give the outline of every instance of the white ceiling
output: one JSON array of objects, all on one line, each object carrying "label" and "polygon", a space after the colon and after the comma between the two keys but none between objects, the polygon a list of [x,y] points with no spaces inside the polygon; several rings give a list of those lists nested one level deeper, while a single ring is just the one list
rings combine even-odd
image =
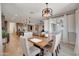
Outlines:
[{"label": "white ceiling", "polygon": [[[6,19],[14,22],[25,22],[25,20],[31,18],[29,19],[33,21],[30,22],[37,22],[43,19],[42,16],[42,9],[46,8],[45,7],[45,4],[41,3],[3,3],[2,6],[2,13],[5,15]],[[77,8],[78,8],[79,4],[63,3],[50,3],[49,2],[48,7],[53,9],[53,16],[59,14],[66,13],[68,11],[73,10]]]}]

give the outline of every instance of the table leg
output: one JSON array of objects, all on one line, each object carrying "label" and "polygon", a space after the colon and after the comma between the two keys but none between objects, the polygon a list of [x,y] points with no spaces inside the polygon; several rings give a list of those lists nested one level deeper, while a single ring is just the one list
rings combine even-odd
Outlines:
[{"label": "table leg", "polygon": [[40,55],[43,56],[44,56],[44,49],[39,47],[40,46],[38,46],[34,44],[34,46],[38,47],[40,50]]},{"label": "table leg", "polygon": [[44,49],[41,49],[41,56],[44,56]]}]

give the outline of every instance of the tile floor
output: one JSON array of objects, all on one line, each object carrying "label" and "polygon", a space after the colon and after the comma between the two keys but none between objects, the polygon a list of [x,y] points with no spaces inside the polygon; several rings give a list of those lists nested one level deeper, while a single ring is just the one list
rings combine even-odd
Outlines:
[{"label": "tile floor", "polygon": [[[12,34],[11,36],[10,34],[10,41],[6,46],[6,48],[4,52],[4,56],[22,56],[22,50],[20,44],[20,38],[19,40],[18,36]],[[61,43],[61,48],[59,53],[58,56],[74,56],[74,45],[69,44]]]}]

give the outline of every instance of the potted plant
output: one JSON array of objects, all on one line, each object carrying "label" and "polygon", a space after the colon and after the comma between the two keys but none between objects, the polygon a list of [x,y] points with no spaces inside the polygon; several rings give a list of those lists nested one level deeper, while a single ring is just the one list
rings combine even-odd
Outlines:
[{"label": "potted plant", "polygon": [[6,42],[7,44],[7,40],[9,36],[9,33],[7,31],[3,30],[2,33],[2,37]]},{"label": "potted plant", "polygon": [[2,30],[2,34],[3,42],[3,47],[4,51],[5,51],[7,40],[9,36],[9,34],[4,30]]}]

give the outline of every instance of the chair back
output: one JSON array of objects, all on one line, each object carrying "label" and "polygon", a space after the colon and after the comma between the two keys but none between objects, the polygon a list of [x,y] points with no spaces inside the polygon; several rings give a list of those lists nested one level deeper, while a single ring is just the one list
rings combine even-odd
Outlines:
[{"label": "chair back", "polygon": [[56,39],[55,37],[54,44],[51,46],[55,46],[53,48],[55,49],[53,51],[54,53],[60,43],[61,39],[61,32],[60,32],[56,34]]},{"label": "chair back", "polygon": [[32,32],[25,32],[24,35],[25,36],[28,38],[30,38],[34,35],[33,34]]},{"label": "chair back", "polygon": [[30,54],[28,41],[26,37],[22,36],[20,36],[20,41],[23,53],[24,54],[27,56]]}]

